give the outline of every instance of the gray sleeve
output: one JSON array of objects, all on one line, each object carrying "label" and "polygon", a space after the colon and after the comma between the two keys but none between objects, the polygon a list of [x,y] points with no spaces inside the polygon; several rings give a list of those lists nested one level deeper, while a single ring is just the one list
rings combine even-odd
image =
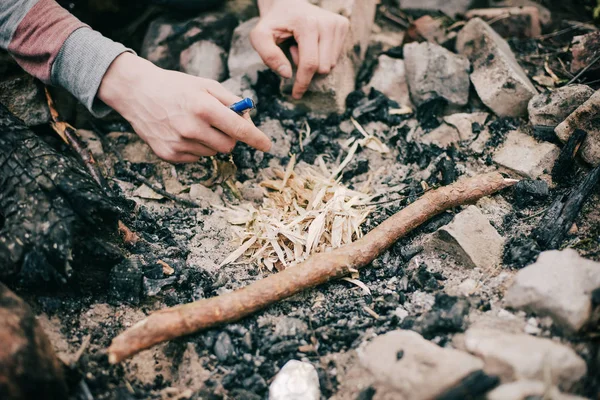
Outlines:
[{"label": "gray sleeve", "polygon": [[0,0],[0,48],[7,49],[15,30],[21,21],[29,11],[37,2],[39,0]]},{"label": "gray sleeve", "polygon": [[95,117],[103,117],[112,110],[96,97],[101,82],[105,73],[115,58],[124,52],[134,52],[121,44],[108,39],[92,29],[84,27],[74,31],[63,44],[52,66],[51,73],[51,80],[52,84],[65,88],[79,100]]}]

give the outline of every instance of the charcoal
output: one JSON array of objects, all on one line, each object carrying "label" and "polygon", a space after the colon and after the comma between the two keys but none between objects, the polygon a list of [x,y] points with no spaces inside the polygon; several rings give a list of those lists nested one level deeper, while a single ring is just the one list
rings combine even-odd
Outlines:
[{"label": "charcoal", "polygon": [[514,191],[515,205],[520,208],[536,205],[545,200],[549,197],[549,186],[544,180],[528,180],[522,180],[514,186]]},{"label": "charcoal", "polygon": [[139,304],[142,295],[143,279],[143,274],[138,257],[131,258],[123,261],[112,269],[110,274],[109,293],[109,302],[112,304],[119,304],[123,302],[134,304]]},{"label": "charcoal", "polygon": [[505,246],[503,258],[503,263],[507,266],[515,268],[522,268],[534,262],[541,251],[536,241],[528,237],[514,237],[509,239]]},{"label": "charcoal", "polygon": [[472,373],[466,377],[456,386],[437,398],[437,400],[454,400],[475,399],[479,398],[490,390],[496,387],[500,383],[500,379],[496,376],[488,375],[480,370]]}]

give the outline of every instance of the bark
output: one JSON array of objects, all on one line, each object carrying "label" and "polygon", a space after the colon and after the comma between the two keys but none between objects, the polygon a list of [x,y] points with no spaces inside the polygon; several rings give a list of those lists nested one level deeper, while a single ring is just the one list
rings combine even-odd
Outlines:
[{"label": "bark", "polygon": [[[111,244],[113,235],[117,233],[118,209],[76,161],[56,151],[0,105],[0,280],[20,279],[26,284],[64,282],[71,273],[71,264],[86,265],[88,261],[108,271],[119,257],[118,251]],[[92,281],[96,279],[91,272],[85,272]]]},{"label": "bark", "polygon": [[282,299],[329,281],[349,275],[351,271],[367,266],[378,256],[399,239],[432,217],[446,210],[463,204],[472,203],[485,196],[489,195],[514,184],[516,180],[506,179],[498,172],[466,179],[458,183],[429,192],[385,221],[358,241],[329,252],[314,255],[299,265],[255,282],[244,288],[224,295],[155,312],[115,338],[108,350],[110,363],[116,363],[142,350],[162,342],[221,324],[238,320]]},{"label": "bark", "polygon": [[67,387],[64,377],[63,366],[57,357],[50,342],[37,322],[36,318],[29,306],[0,282],[0,339],[0,398],[8,400],[67,399]]}]

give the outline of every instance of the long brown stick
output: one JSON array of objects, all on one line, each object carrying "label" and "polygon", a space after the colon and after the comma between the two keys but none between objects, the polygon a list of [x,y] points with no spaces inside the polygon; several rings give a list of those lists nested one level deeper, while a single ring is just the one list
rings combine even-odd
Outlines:
[{"label": "long brown stick", "polygon": [[418,200],[389,218],[358,241],[342,247],[328,253],[315,254],[301,264],[255,282],[244,288],[216,297],[157,311],[128,329],[113,340],[108,350],[110,363],[116,363],[142,350],[159,343],[221,324],[238,320],[278,301],[331,280],[349,275],[352,270],[359,269],[367,265],[399,239],[432,217],[448,209],[464,204],[472,203],[483,197],[515,184],[516,180],[506,179],[499,173],[495,172],[466,179],[456,183],[427,193]]}]

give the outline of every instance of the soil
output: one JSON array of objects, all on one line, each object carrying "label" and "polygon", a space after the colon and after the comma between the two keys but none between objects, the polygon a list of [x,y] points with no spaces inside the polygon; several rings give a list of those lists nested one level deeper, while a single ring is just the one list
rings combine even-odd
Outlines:
[{"label": "soil", "polygon": [[[370,290],[371,296],[348,282],[333,282],[282,302],[237,323],[202,332],[154,347],[118,365],[109,365],[105,350],[114,336],[155,310],[229,292],[264,277],[267,273],[254,265],[218,265],[237,247],[223,212],[209,206],[198,209],[188,208],[167,200],[146,200],[132,195],[140,185],[123,172],[115,156],[106,147],[101,162],[106,168],[113,187],[136,203],[135,217],[129,223],[131,229],[144,239],[126,250],[139,257],[135,265],[112,270],[109,284],[93,289],[69,285],[58,292],[20,289],[19,294],[32,306],[58,352],[69,363],[69,381],[77,399],[267,399],[268,385],[278,371],[289,359],[305,359],[317,366],[323,396],[327,398],[338,391],[338,372],[349,359],[343,355],[374,335],[401,328],[414,330],[442,346],[472,324],[524,327],[533,320],[523,313],[502,309],[501,296],[516,270],[534,261],[539,251],[530,235],[550,203],[563,189],[550,188],[545,195],[523,189],[509,190],[477,203],[501,235],[508,239],[503,266],[494,271],[466,269],[444,255],[428,253],[422,249],[428,235],[451,221],[457,210],[438,216],[396,244],[360,274],[360,279]],[[369,181],[378,206],[362,227],[366,232],[423,193],[423,183],[430,187],[451,183],[460,176],[492,171],[491,152],[504,141],[505,133],[528,122],[512,119],[491,117],[487,124],[491,136],[481,156],[465,145],[451,151],[417,143],[410,138],[415,129],[430,130],[439,125],[447,105],[438,103],[421,106],[415,116],[393,116],[387,111],[396,104],[377,91],[352,93],[347,99],[348,111],[343,115],[323,118],[290,108],[278,94],[279,81],[273,73],[262,72],[255,89],[259,98],[255,124],[270,118],[279,120],[287,131],[293,132],[291,152],[310,165],[321,154],[329,165],[337,165],[347,152],[343,144],[349,137],[361,137],[349,122],[352,113],[368,132],[378,132],[378,137],[391,148],[391,154],[384,155],[369,149],[361,149],[343,174],[343,181],[352,188]],[[159,185],[173,179],[185,188],[214,176],[210,159],[191,165],[171,165],[151,160],[129,164],[131,168]],[[532,78],[545,63],[539,53],[558,54],[549,64],[560,77],[558,58],[567,56],[562,49],[579,30],[574,30],[547,40],[513,40],[509,43]],[[576,247],[587,259],[600,260],[599,198],[596,192],[585,206],[564,246]],[[237,181],[250,186],[258,184],[264,167],[287,164],[288,158],[276,159],[239,143],[233,153]],[[560,336],[588,362],[588,371],[597,371],[598,353],[597,332],[572,337],[557,331],[544,319],[533,319],[542,337]],[[240,202],[235,191],[224,182],[211,186],[211,190],[227,204]],[[133,135],[109,134],[104,138],[120,151],[139,140]],[[576,392],[590,397],[600,390],[600,379],[591,373]],[[301,147],[298,138],[306,120],[315,138]],[[103,131],[131,131],[126,124],[111,122],[100,123]],[[174,267],[174,276],[164,275],[159,259]],[[367,399],[373,396],[368,387],[355,398]],[[384,31],[390,22],[378,16],[378,22]],[[368,82],[369,66],[360,77],[360,82]],[[483,392],[479,385],[473,385],[473,394]],[[369,63],[380,54],[371,50]],[[588,171],[582,166],[579,177]]]}]

